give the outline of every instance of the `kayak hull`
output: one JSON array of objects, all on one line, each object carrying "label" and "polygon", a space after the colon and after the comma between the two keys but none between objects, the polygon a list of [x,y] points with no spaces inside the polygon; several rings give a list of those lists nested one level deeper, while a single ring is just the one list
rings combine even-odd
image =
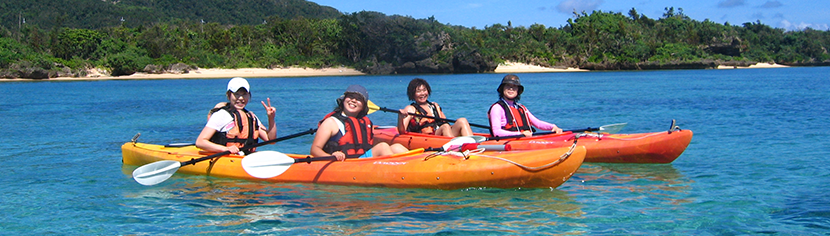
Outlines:
[{"label": "kayak hull", "polygon": [[[583,136],[578,139],[579,145],[584,145],[587,151],[585,162],[598,163],[671,163],[683,153],[692,139],[693,132],[689,130],[677,130],[670,132],[661,132],[625,134],[578,133]],[[394,127],[374,129],[374,140],[390,143],[398,143],[410,148],[438,148],[453,139],[449,137],[413,133],[399,134]],[[500,140],[488,140],[481,143],[481,145],[500,145],[509,144],[513,150],[529,150],[562,147],[570,145],[577,134],[569,133],[543,135],[531,137],[515,138]],[[487,134],[475,134],[486,137],[490,136]]]},{"label": "kayak hull", "polygon": [[[382,187],[405,188],[454,189],[474,187],[513,188],[554,188],[559,186],[572,176],[584,160],[585,148],[580,146],[521,151],[489,151],[478,154],[470,154],[468,158],[444,153],[426,152],[421,148],[406,153],[383,157],[352,159],[344,161],[328,161],[302,162],[292,165],[283,173],[275,177],[264,179],[255,178],[247,174],[241,164],[242,156],[228,155],[194,164],[180,167],[177,173],[261,181]],[[128,142],[122,145],[122,160],[125,165],[139,166],[162,160],[170,160],[182,162],[202,157],[211,154],[202,152],[194,146],[178,147],[167,147],[160,145]],[[306,158],[308,155],[286,154],[293,158]]]}]

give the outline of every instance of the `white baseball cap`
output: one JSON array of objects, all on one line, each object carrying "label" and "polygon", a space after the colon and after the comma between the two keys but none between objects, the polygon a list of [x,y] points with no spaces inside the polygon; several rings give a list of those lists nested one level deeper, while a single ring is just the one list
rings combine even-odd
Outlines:
[{"label": "white baseball cap", "polygon": [[233,92],[237,92],[240,88],[244,88],[247,90],[246,91],[250,92],[250,86],[246,79],[240,77],[236,77],[231,79],[228,83],[228,88],[227,86],[228,91]]}]

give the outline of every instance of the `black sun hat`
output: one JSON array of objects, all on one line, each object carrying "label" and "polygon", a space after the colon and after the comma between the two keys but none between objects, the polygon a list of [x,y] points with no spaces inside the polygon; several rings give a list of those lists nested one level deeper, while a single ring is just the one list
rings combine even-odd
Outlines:
[{"label": "black sun hat", "polygon": [[497,89],[497,93],[498,91],[501,95],[506,84],[510,84],[518,86],[518,95],[521,95],[524,89],[524,88],[521,84],[518,76],[511,74],[507,74],[509,75],[504,76],[501,83]]}]

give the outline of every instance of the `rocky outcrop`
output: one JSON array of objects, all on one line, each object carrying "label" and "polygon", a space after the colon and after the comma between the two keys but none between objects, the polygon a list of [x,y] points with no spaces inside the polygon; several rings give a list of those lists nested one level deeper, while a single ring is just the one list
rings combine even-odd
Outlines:
[{"label": "rocky outcrop", "polygon": [[184,74],[189,73],[190,70],[197,70],[198,67],[190,65],[183,63],[177,63],[167,66],[163,66],[151,64],[146,65],[142,71],[142,72],[150,74],[164,74],[168,73],[175,74]]},{"label": "rocky outcrop", "polygon": [[694,61],[690,62],[684,61],[658,62],[626,63],[586,63],[578,66],[580,69],[595,70],[657,70],[680,69],[714,69],[720,66],[747,67],[759,63],[755,61],[732,61],[710,60],[702,60],[700,61]]},{"label": "rocky outcrop", "polygon": [[22,61],[11,65],[6,69],[0,69],[0,78],[6,78],[13,79],[11,78],[34,79],[46,79],[58,77],[77,77],[86,76],[85,70],[74,70],[60,63],[55,63],[44,66],[39,66],[27,61]]},{"label": "rocky outcrop", "polygon": [[196,66],[194,66],[183,63],[177,63],[170,65],[168,68],[167,73],[184,74],[189,73],[190,70],[196,70],[199,68]]},{"label": "rocky outcrop", "polygon": [[494,71],[497,65],[494,61],[481,55],[477,50],[466,47],[459,47],[453,43],[449,34],[445,32],[438,33],[426,32],[415,38],[411,49],[399,50],[393,55],[386,57],[382,57],[385,61],[378,61],[378,57],[373,57],[365,62],[366,66],[358,70],[368,74],[437,74],[460,73],[473,73],[490,72]]},{"label": "rocky outcrop", "polygon": [[808,61],[788,62],[780,62],[778,63],[784,65],[789,66],[830,66],[830,60],[819,61],[817,60],[808,60]]},{"label": "rocky outcrop", "polygon": [[381,62],[371,62],[369,66],[360,69],[361,72],[369,74],[438,74],[461,73],[474,73],[491,72],[496,69],[497,63],[482,56],[476,52],[471,53],[459,52],[454,55],[450,62],[437,62],[431,58],[427,58],[416,61],[406,61],[397,66]]}]

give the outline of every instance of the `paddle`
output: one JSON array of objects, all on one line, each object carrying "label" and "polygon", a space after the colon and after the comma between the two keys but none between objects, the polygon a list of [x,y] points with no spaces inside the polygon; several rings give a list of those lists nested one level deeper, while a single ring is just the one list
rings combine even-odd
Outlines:
[{"label": "paddle", "polygon": [[[616,133],[620,131],[624,127],[628,124],[626,123],[618,123],[614,124],[604,125],[597,128],[593,128],[589,127],[584,129],[564,130],[562,132],[571,132],[573,133],[591,131],[599,131],[607,133]],[[510,135],[512,136],[492,137],[486,139],[489,140],[497,140],[506,139],[526,137],[523,135]],[[553,134],[555,132],[538,132],[533,134],[534,136],[541,135]]]},{"label": "paddle", "polygon": [[[333,156],[294,158],[290,157],[282,153],[274,151],[261,151],[245,156],[241,163],[243,168],[248,174],[257,178],[270,178],[280,175],[289,169],[294,163],[309,163],[317,161],[333,161],[337,159]],[[442,151],[460,147],[466,143],[474,143],[483,141],[478,139],[473,136],[457,137],[446,143],[440,150],[436,149],[431,149],[434,151]],[[356,158],[361,155],[351,155],[346,158]]]},{"label": "paddle", "polygon": [[[230,154],[229,150],[224,152],[218,153],[189,161],[181,162],[169,160],[159,161],[144,165],[134,170],[132,174],[135,181],[143,185],[149,186],[163,182],[173,175],[179,168],[186,165],[193,164],[225,155]],[[245,151],[257,147],[289,139],[316,132],[317,129],[309,129],[309,130],[302,132],[259,143],[241,148],[240,151]]]},{"label": "paddle", "polygon": [[[290,166],[296,163],[300,163],[304,162],[309,163],[319,161],[333,161],[337,160],[335,156],[314,157],[298,158],[294,158],[290,157],[285,154],[275,151],[261,151],[246,156],[243,158],[241,163],[244,170],[250,175],[257,178],[269,178],[277,176],[287,171]],[[349,155],[345,158],[357,158],[361,155]]]},{"label": "paddle", "polygon": [[[395,113],[400,113],[400,111],[398,110],[389,109],[385,107],[380,107],[370,101],[369,100],[368,105],[370,112],[379,110],[381,111]],[[458,120],[442,118],[438,117],[419,114],[413,113],[407,113],[410,115],[427,118],[433,119],[441,121],[451,122],[455,122]],[[470,126],[488,129],[490,128],[489,126],[471,123],[469,123]]]}]

